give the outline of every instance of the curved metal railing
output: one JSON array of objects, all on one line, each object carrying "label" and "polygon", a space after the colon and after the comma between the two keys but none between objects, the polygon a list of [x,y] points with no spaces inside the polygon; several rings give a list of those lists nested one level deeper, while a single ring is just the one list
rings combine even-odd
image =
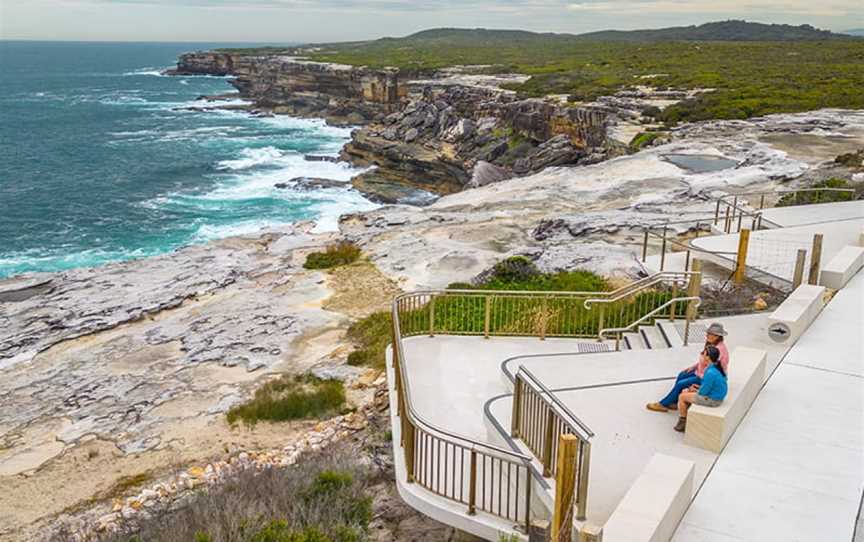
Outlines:
[{"label": "curved metal railing", "polygon": [[[412,405],[410,385],[405,368],[406,349],[403,339],[412,336],[439,334],[489,336],[577,337],[597,338],[605,323],[627,324],[642,312],[649,312],[672,298],[680,285],[697,277],[698,273],[665,272],[653,275],[614,291],[591,292],[450,290],[414,292],[398,296],[392,306],[392,352],[401,440],[409,483],[416,483],[433,493],[449,500],[465,504],[469,515],[481,511],[527,526],[530,521],[531,457],[511,450],[484,443],[437,426],[422,416]],[[548,408],[550,419],[558,420],[552,434],[568,433],[580,436],[586,444],[592,434],[544,385],[524,374]],[[587,489],[586,485],[577,491],[577,507],[583,516]],[[580,469],[585,469],[583,479],[587,485],[588,448],[584,448],[584,464],[580,458]],[[592,310],[592,304],[602,303],[603,310]]]},{"label": "curved metal railing", "polygon": [[530,522],[531,476],[530,457],[502,448],[484,443],[437,427],[422,417],[415,409],[410,399],[410,385],[405,370],[405,350],[402,340],[402,322],[407,310],[413,310],[410,302],[415,294],[406,294],[396,298],[392,310],[393,338],[392,351],[397,399],[397,414],[400,419],[400,432],[408,483],[417,483],[434,494],[466,505],[468,515],[474,515],[478,510],[510,520],[527,528]]},{"label": "curved metal railing", "polygon": [[557,459],[562,435],[572,435],[576,440],[574,494],[574,504],[577,520],[584,520],[586,516],[591,444],[590,440],[594,435],[593,431],[572,412],[556,395],[525,367],[521,366],[517,372],[514,382],[511,422],[511,435],[521,440],[539,460],[543,468],[543,477],[555,477],[558,473],[558,464]]}]

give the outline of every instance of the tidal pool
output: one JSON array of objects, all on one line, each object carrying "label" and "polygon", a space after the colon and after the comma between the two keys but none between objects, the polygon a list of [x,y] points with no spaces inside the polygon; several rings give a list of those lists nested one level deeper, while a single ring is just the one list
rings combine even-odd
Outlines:
[{"label": "tidal pool", "polygon": [[731,168],[737,165],[737,161],[715,155],[693,154],[665,154],[663,159],[683,169],[696,173],[703,173],[723,170]]}]

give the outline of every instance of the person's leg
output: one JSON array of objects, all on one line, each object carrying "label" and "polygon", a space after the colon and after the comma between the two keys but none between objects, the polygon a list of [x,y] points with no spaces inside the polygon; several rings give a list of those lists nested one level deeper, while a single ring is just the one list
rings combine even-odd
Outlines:
[{"label": "person's leg", "polygon": [[668,394],[658,402],[668,409],[672,409],[677,402],[680,394],[689,387],[696,384],[701,384],[701,378],[700,378],[694,374],[688,376],[683,378],[677,379],[675,384]]},{"label": "person's leg", "polygon": [[694,400],[698,392],[685,391],[680,394],[678,401],[679,420],[674,428],[676,431],[683,432],[686,428],[686,423],[687,411]]}]

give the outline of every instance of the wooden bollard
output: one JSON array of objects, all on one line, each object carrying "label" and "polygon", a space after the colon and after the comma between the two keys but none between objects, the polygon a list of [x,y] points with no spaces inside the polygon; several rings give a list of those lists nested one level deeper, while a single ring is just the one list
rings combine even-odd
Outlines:
[{"label": "wooden bollard", "polygon": [[793,284],[793,290],[798,288],[802,284],[803,280],[806,257],[807,253],[806,249],[799,249],[797,252],[795,268],[794,269],[792,286]]},{"label": "wooden bollard", "polygon": [[746,276],[746,264],[750,235],[750,229],[742,229],[739,233],[739,240],[737,258],[736,267],[734,275],[734,282],[737,284],[742,284]]},{"label": "wooden bollard", "polygon": [[562,434],[559,438],[554,509],[551,537],[552,542],[572,541],[574,498],[575,494],[576,466],[577,453],[579,440],[574,434]]},{"label": "wooden bollard", "polygon": [[810,266],[808,278],[808,284],[813,285],[818,284],[819,273],[820,269],[823,237],[823,234],[814,234],[811,253]]}]

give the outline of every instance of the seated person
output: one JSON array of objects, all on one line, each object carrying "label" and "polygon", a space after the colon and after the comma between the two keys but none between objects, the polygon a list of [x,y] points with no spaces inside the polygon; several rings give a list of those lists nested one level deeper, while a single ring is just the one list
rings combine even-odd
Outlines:
[{"label": "seated person", "polygon": [[679,419],[674,429],[679,432],[684,432],[686,428],[686,422],[687,412],[691,404],[695,404],[710,407],[715,407],[720,405],[726,396],[728,391],[727,375],[720,361],[720,354],[719,349],[709,345],[701,355],[707,359],[709,365],[704,374],[701,385],[695,385],[680,394],[678,402]]},{"label": "seated person", "polygon": [[[658,412],[666,412],[674,408],[678,401],[680,393],[694,385],[701,384],[705,372],[709,365],[700,354],[699,362],[679,373],[673,387],[667,395],[658,401],[647,405],[647,409]],[[728,369],[729,355],[724,339],[727,333],[721,323],[712,323],[706,331],[706,346],[712,346],[718,349],[724,374]]]}]

